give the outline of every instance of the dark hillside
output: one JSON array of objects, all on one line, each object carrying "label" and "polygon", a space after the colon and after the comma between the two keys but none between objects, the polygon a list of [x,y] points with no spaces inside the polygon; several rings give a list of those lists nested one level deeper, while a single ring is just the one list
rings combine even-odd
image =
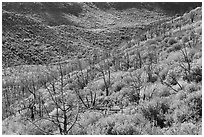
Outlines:
[{"label": "dark hillside", "polygon": [[[146,15],[142,16],[140,20],[133,20],[143,14],[143,12],[135,10],[139,13],[135,16],[133,12],[131,15],[125,12],[121,14],[115,10],[113,13],[105,12],[98,9],[96,7],[93,3],[45,3],[33,2],[22,3],[3,3],[2,6],[3,9],[2,14],[2,25],[3,31],[2,35],[3,39],[2,43],[3,45],[3,66],[5,67],[22,64],[44,64],[54,60],[57,55],[67,59],[76,55],[79,54],[85,55],[89,47],[101,47],[104,45],[117,46],[120,42],[120,37],[124,37],[126,35],[132,36],[135,27],[135,23],[140,24],[140,21],[145,21]],[[132,26],[131,35],[129,29],[125,30],[121,29],[122,33],[118,31],[120,27],[124,27],[127,25]],[[161,16],[157,13],[153,12],[151,16]],[[111,38],[108,41],[107,37]],[[126,17],[122,14],[128,15]],[[144,14],[149,14],[148,12]]]},{"label": "dark hillside", "polygon": [[13,12],[24,13],[24,14],[27,13],[27,14],[36,13],[49,12],[57,14],[64,13],[69,13],[74,15],[77,16],[82,12],[82,6],[81,8],[80,4],[74,3],[68,3],[50,2],[40,2],[42,3],[36,2],[27,2],[21,3],[23,2],[17,2],[9,3],[3,2],[2,4],[2,8],[5,10]]},{"label": "dark hillside", "polygon": [[82,6],[81,8],[80,4],[74,3],[51,3],[43,2],[45,3],[33,2],[22,3],[20,2],[16,2],[12,3],[2,3],[2,8],[7,11],[21,14],[25,14],[29,15],[33,18],[37,19],[42,22],[49,25],[53,26],[54,25],[66,24],[71,25],[75,25],[72,21],[64,17],[64,14],[70,14],[75,16],[79,16],[79,15],[82,11]]},{"label": "dark hillside", "polygon": [[185,14],[183,13],[188,12],[193,9],[197,7],[201,7],[202,6],[202,2],[160,2],[155,4],[161,9],[168,14],[172,15],[179,14]]},{"label": "dark hillside", "polygon": [[[67,58],[76,55],[75,51],[82,50],[84,55],[87,54],[86,48],[79,49],[82,47],[101,47],[104,45],[109,45],[109,48],[117,47],[124,38],[130,39],[135,35],[141,35],[141,29],[146,30],[144,25],[149,25],[158,20],[166,20],[168,16],[164,15],[172,11],[176,12],[179,10],[185,11],[201,4],[202,3],[146,3],[142,2],[134,3],[117,2],[85,3],[66,3],[28,2],[24,3],[18,2],[10,3],[2,2],[3,43],[3,66],[10,66],[20,64],[41,64],[49,62],[57,55]],[[18,49],[24,45],[28,48],[20,48],[21,50]],[[46,51],[46,54],[40,51],[42,50]],[[68,25],[65,27],[59,25],[61,25]],[[165,12],[160,11],[162,8]]]},{"label": "dark hillside", "polygon": [[191,10],[197,7],[201,7],[202,5],[202,3],[200,2],[136,2],[138,3],[134,2],[100,2],[98,3],[94,3],[97,7],[101,9],[106,10],[113,8],[117,10],[124,10],[134,8],[140,9],[145,8],[149,10],[162,10],[164,13],[172,15],[178,14],[182,14]]},{"label": "dark hillside", "polygon": [[[2,5],[2,9],[11,12],[30,15],[31,17],[36,18],[45,23],[52,26],[65,24],[70,25],[77,25],[81,24],[84,20],[90,19],[88,18],[80,18],[87,14],[89,17],[89,11],[98,13],[95,8],[99,8],[99,10],[104,10],[115,9],[116,11],[127,10],[132,8],[139,9],[146,9],[152,11],[158,11],[162,10],[163,14],[173,15],[178,14],[184,14],[182,13],[187,12],[191,9],[202,6],[202,3],[197,2],[182,2],[171,2],[167,3],[163,2],[151,2],[153,3],[147,2],[104,2],[77,3],[73,2],[73,3],[58,3],[53,2],[49,3],[45,2],[40,3],[38,2],[29,2],[25,3],[17,2],[9,3],[3,2]],[[76,17],[78,21],[72,19],[73,17],[71,16],[76,16]],[[107,16],[103,16],[109,18],[108,15]],[[102,14],[102,11],[101,13],[98,14]]]}]

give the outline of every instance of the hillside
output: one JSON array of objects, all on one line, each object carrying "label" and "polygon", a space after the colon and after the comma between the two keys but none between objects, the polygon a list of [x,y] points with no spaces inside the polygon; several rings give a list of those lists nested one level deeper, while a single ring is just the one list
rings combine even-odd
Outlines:
[{"label": "hillside", "polygon": [[[125,38],[132,38],[137,33],[136,35],[140,35],[143,28],[150,23],[155,21],[165,19],[170,16],[164,12],[161,12],[160,7],[153,3],[146,4],[142,3],[120,3],[46,3],[40,3],[37,2],[33,3],[2,3],[3,13],[2,12],[3,20],[2,19],[3,26],[3,67],[15,66],[22,64],[44,64],[52,62],[56,56],[60,56],[66,59],[68,58],[72,58],[77,55],[78,51],[85,56],[84,54],[91,50],[91,46],[102,45],[109,45],[109,47],[116,46]],[[155,9],[149,7],[157,7]],[[124,10],[120,7],[126,8]],[[193,4],[192,7],[197,5]]]},{"label": "hillside", "polygon": [[202,7],[201,3],[140,3],[110,3],[106,2],[100,3],[91,2],[87,3],[37,3],[2,3],[2,59],[3,63],[2,78],[2,134],[13,135],[202,135]]}]

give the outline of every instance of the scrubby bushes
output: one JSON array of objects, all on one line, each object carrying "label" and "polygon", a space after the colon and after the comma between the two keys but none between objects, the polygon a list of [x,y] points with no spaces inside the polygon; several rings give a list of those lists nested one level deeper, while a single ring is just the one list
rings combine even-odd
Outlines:
[{"label": "scrubby bushes", "polygon": [[162,37],[158,37],[154,38],[155,41],[160,42],[162,41]]},{"label": "scrubby bushes", "polygon": [[143,129],[141,127],[142,125],[146,125],[144,124],[148,122],[143,118],[144,117],[140,114],[130,115],[118,113],[119,114],[114,114],[105,118],[102,118],[96,123],[92,126],[89,127],[88,134],[103,135],[138,135],[142,134]]},{"label": "scrubby bushes", "polygon": [[149,102],[145,102],[142,107],[141,110],[144,117],[149,121],[155,124],[154,125],[154,126],[158,126],[162,128],[170,125],[168,124],[171,124],[171,121],[167,121],[169,120],[165,117],[169,114],[168,113],[170,107],[169,104],[169,100],[162,98],[154,98],[154,100],[152,100]]},{"label": "scrubby bushes", "polygon": [[[196,122],[197,121],[201,120],[202,116],[202,95],[201,91],[197,91],[189,94],[184,93],[182,94],[186,96],[183,98],[180,97],[180,100],[174,102],[171,109],[173,109],[173,117],[175,121],[176,122],[180,122],[180,123],[192,121]],[[178,95],[181,96],[180,92]]]},{"label": "scrubby bushes", "polygon": [[197,66],[196,66],[192,68],[192,72],[189,74],[184,76],[183,79],[184,80],[186,80],[190,82],[191,81],[197,82],[197,83],[202,81],[202,68]]},{"label": "scrubby bushes", "polygon": [[176,43],[172,45],[172,51],[177,51],[181,49],[182,47],[180,43]]},{"label": "scrubby bushes", "polygon": [[22,120],[24,119],[22,119],[18,116],[15,117],[10,117],[6,119],[2,122],[2,134],[7,135],[22,135],[27,134],[27,130],[28,130],[27,126],[25,126],[26,121],[24,124]]},{"label": "scrubby bushes", "polygon": [[115,82],[112,86],[112,90],[115,92],[117,92],[121,90],[125,85],[122,81],[119,81]]},{"label": "scrubby bushes", "polygon": [[182,42],[185,43],[186,43],[190,40],[189,39],[187,36],[183,36],[182,38]]},{"label": "scrubby bushes", "polygon": [[165,37],[163,41],[163,42],[167,43],[169,41],[169,37]]},{"label": "scrubby bushes", "polygon": [[167,86],[163,85],[159,85],[161,86],[158,86],[157,91],[158,89],[157,94],[159,97],[167,97],[171,95],[171,91],[170,90]]},{"label": "scrubby bushes", "polygon": [[169,46],[170,45],[174,45],[173,44],[177,43],[177,39],[176,41],[175,38],[170,38],[168,41]]},{"label": "scrubby bushes", "polygon": [[149,46],[153,44],[156,44],[157,46],[158,42],[157,41],[153,39],[150,39],[146,41],[145,44],[145,45]]},{"label": "scrubby bushes", "polygon": [[163,133],[166,135],[201,135],[202,133],[201,134],[202,130],[201,132],[202,128],[201,125],[199,126],[195,124],[186,122],[184,123],[179,124],[175,124],[171,127],[163,130],[165,131]]},{"label": "scrubby bushes", "polygon": [[191,93],[196,91],[201,90],[201,88],[198,84],[194,83],[189,83],[185,85],[185,90],[187,93]]},{"label": "scrubby bushes", "polygon": [[191,21],[191,23],[193,23],[195,16],[195,14],[192,10],[189,14],[189,17]]},{"label": "scrubby bushes", "polygon": [[202,27],[200,26],[201,27],[197,27],[195,30],[195,31],[198,35],[202,35]]},{"label": "scrubby bushes", "polygon": [[195,53],[195,54],[193,58],[196,59],[202,58],[202,52],[199,52]]},{"label": "scrubby bushes", "polygon": [[202,92],[201,90],[193,93],[188,94],[188,97],[186,98],[186,102],[188,106],[188,119],[190,119],[194,121],[199,121],[202,117]]},{"label": "scrubby bushes", "polygon": [[[173,61],[177,62],[181,59],[179,58],[182,58],[182,54],[178,51],[175,52],[171,51],[173,52],[169,53],[169,55],[167,59],[166,58],[166,62],[172,62]],[[171,49],[173,50],[172,47]]]}]

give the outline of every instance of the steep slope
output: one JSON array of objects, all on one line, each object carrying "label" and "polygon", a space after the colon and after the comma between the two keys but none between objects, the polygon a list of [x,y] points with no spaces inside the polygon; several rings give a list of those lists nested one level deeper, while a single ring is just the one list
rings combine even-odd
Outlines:
[{"label": "steep slope", "polygon": [[3,11],[2,15],[3,31],[2,35],[3,37],[3,66],[5,67],[23,64],[41,64],[48,63],[56,59],[56,56],[60,56],[66,60],[79,54],[80,57],[84,57],[90,53],[88,52],[95,48],[102,48],[105,46],[112,48],[117,46],[125,40],[130,39],[136,35],[141,35],[142,31],[145,31],[146,27],[158,20],[166,20],[168,17],[165,12],[161,11],[161,7],[156,3],[91,3],[41,3],[37,2],[31,3],[23,3],[20,2],[16,3],[2,3],[2,7]]},{"label": "steep slope", "polygon": [[[2,35],[3,39],[2,43],[3,45],[3,66],[6,67],[15,65],[26,64],[41,64],[48,63],[53,60],[56,56],[60,56],[66,59],[76,56],[78,53],[84,55],[91,51],[90,47],[94,48],[94,45],[99,45],[101,48],[104,44],[109,45],[115,45],[119,44],[120,38],[120,33],[117,28],[128,25],[128,23],[133,22],[129,25],[141,24],[138,20],[134,21],[127,11],[123,13],[115,11],[113,12],[106,12],[99,9],[92,3],[3,3],[3,11],[2,15],[3,31]],[[97,30],[104,30],[99,33],[94,28],[100,28]],[[109,40],[107,40],[107,37],[114,37]],[[130,17],[122,18],[127,15]],[[115,28],[117,29],[111,29],[110,26]],[[115,38],[119,39],[112,42]],[[142,18],[141,21],[145,20],[145,18]],[[107,30],[108,27],[112,30]],[[142,11],[136,11],[139,13]]]}]

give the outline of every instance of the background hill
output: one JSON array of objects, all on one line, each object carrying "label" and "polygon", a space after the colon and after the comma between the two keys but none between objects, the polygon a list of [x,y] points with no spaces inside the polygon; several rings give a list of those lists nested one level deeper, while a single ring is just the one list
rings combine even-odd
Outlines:
[{"label": "background hill", "polygon": [[[202,5],[200,4],[202,3],[193,3],[191,2],[187,3],[171,2],[167,3],[163,2],[159,3],[138,2],[136,3],[132,2],[125,3],[127,2],[104,2],[96,3],[92,2],[88,3],[47,3],[48,2],[40,3],[37,2],[33,3],[22,3],[18,2],[20,3],[3,3],[2,8],[7,11],[13,12],[21,14],[27,14],[34,18],[35,18],[49,25],[72,25],[72,23],[76,25],[77,21],[73,20],[73,18],[77,18],[80,21],[83,21],[83,16],[89,16],[90,11],[95,11],[100,14],[96,14],[95,16],[99,16],[102,20],[105,18],[110,18],[108,10],[122,11],[134,8],[136,10],[141,9],[145,9],[151,11],[160,11],[160,13],[172,15],[178,14],[182,14],[189,10]],[[117,16],[112,13],[113,14],[112,16],[116,18]],[[101,14],[105,14],[105,16],[100,16]],[[80,22],[77,24],[82,25],[82,23]],[[99,20],[95,20],[94,23],[95,23]],[[90,20],[89,17],[88,20]]]},{"label": "background hill", "polygon": [[[170,11],[174,11],[174,14],[185,12],[194,7],[201,5],[201,3],[141,3],[143,2],[135,3],[90,3],[37,3],[39,2],[31,3],[17,3],[2,3],[3,15],[3,23],[3,66],[9,66],[23,64],[40,64],[52,61],[55,55],[61,56],[69,59],[72,55],[68,55],[71,54],[76,55],[74,51],[81,51],[82,55],[87,52],[86,48],[98,45],[102,45],[107,44],[111,47],[119,44],[121,41],[120,37],[125,38],[131,38],[137,31],[138,35],[141,27],[155,21],[165,19],[170,15]],[[107,37],[111,37],[109,42]],[[135,27],[140,29],[136,31]],[[65,27],[60,25],[68,25]]]}]

